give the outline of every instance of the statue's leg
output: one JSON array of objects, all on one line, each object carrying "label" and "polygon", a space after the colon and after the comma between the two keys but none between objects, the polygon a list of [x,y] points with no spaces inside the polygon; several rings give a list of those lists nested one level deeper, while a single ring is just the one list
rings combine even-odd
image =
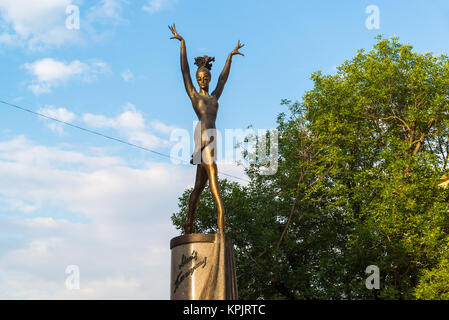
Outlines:
[{"label": "statue's leg", "polygon": [[225,211],[223,203],[221,197],[218,182],[218,171],[214,156],[214,151],[208,146],[206,146],[202,154],[203,159],[204,161],[202,165],[205,167],[209,180],[210,189],[217,205],[218,211],[218,228],[220,233],[223,234],[225,233]]},{"label": "statue's leg", "polygon": [[208,179],[207,173],[203,166],[197,164],[197,169],[194,189],[193,190],[190,196],[189,201],[188,215],[186,223],[183,225],[185,234],[189,234],[193,232],[194,217],[199,204],[201,194],[205,187]]}]

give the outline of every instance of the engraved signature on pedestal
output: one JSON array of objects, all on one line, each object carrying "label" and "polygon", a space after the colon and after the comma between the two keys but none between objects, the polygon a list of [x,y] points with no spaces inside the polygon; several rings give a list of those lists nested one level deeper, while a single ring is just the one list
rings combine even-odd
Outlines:
[{"label": "engraved signature on pedestal", "polygon": [[187,257],[183,254],[181,259],[181,263],[179,265],[179,269],[180,269],[187,264],[191,262],[195,262],[194,263],[193,267],[189,268],[188,270],[184,271],[181,270],[178,274],[176,278],[175,283],[174,294],[177,290],[183,281],[189,277],[191,277],[195,271],[197,269],[202,266],[203,269],[206,265],[207,261],[207,257],[205,257],[202,260],[198,261],[198,252],[194,250],[191,255]]},{"label": "engraved signature on pedestal", "polygon": [[193,250],[192,254],[188,257],[186,257],[183,253],[181,260],[181,264],[179,265],[179,269],[180,269],[185,265],[193,260],[196,261],[198,258],[198,252],[195,250]]}]

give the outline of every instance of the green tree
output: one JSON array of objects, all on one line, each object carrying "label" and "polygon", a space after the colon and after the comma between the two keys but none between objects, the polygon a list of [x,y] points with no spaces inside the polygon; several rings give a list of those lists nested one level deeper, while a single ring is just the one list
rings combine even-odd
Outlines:
[{"label": "green tree", "polygon": [[[246,186],[222,180],[223,197],[227,212],[227,230],[236,247],[239,289],[242,298],[293,299],[403,299],[420,298],[425,299],[448,298],[448,269],[449,221],[448,206],[449,190],[438,187],[439,178],[448,172],[449,130],[449,61],[447,56],[415,53],[411,46],[399,43],[398,38],[384,39],[380,37],[371,52],[360,50],[353,59],[343,62],[335,75],[312,74],[314,88],[306,93],[300,103],[283,100],[282,104],[288,107],[288,114],[282,112],[278,118],[279,146],[278,172],[271,176],[260,175],[264,161],[258,161],[245,170],[251,182]],[[216,209],[211,195],[206,191],[198,210],[196,232],[215,232]],[[381,289],[369,291],[365,286],[365,267],[377,264],[381,273]],[[186,215],[189,189],[180,199],[180,211],[172,216],[173,222],[179,228]]]}]

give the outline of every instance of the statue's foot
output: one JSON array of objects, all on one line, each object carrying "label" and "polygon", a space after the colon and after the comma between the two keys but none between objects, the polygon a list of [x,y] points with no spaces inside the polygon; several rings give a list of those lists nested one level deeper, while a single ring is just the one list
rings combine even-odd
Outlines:
[{"label": "statue's foot", "polygon": [[187,222],[183,224],[183,227],[185,234],[191,234],[193,231],[193,226]]}]

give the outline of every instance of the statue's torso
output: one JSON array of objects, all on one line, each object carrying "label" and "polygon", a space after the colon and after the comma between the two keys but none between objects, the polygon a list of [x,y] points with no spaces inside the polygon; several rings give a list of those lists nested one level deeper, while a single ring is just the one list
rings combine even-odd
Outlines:
[{"label": "statue's torso", "polygon": [[202,131],[205,129],[210,129],[215,128],[215,123],[218,111],[218,106],[219,108],[218,102],[216,97],[212,95],[206,96],[198,93],[197,92],[192,100],[192,104],[199,121],[201,121],[201,127]]},{"label": "statue's torso", "polygon": [[[199,124],[201,129],[201,147],[203,147],[209,143],[212,140],[206,136],[214,135],[216,135],[215,123],[219,107],[218,103],[217,98],[213,95],[206,96],[199,93],[195,93],[192,102],[193,107],[200,123]],[[208,134],[204,136],[204,131],[209,129]],[[195,149],[197,149],[200,147],[198,144]]]}]

